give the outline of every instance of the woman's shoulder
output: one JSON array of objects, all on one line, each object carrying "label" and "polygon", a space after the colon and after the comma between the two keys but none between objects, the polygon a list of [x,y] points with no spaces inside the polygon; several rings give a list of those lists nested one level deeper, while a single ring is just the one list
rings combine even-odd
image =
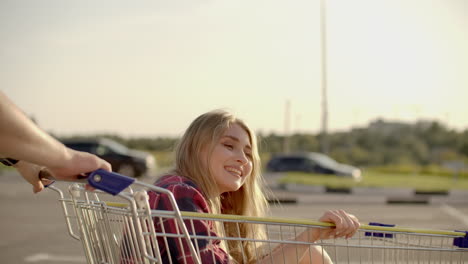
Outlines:
[{"label": "woman's shoulder", "polygon": [[[193,181],[185,177],[177,175],[164,175],[155,182],[156,186],[169,190],[172,194],[180,210],[185,211],[190,211],[209,212],[210,210],[205,197]],[[166,194],[153,191],[149,191],[149,200],[152,209],[168,210],[173,207],[170,203],[168,195]]]},{"label": "woman's shoulder", "polygon": [[157,180],[154,185],[155,185],[162,188],[169,189],[174,187],[178,187],[193,188],[197,190],[199,190],[199,188],[196,184],[195,182],[188,178],[183,176],[172,174],[166,174],[168,175],[164,175]]}]

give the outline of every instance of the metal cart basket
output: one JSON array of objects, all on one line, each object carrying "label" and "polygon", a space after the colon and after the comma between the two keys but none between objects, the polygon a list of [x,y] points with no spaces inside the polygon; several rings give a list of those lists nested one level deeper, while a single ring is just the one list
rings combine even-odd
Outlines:
[{"label": "metal cart basket", "polygon": [[[311,243],[296,240],[297,235],[309,228],[333,228],[333,224],[307,220],[280,218],[263,218],[234,215],[218,215],[179,211],[171,193],[167,190],[120,175],[99,170],[90,175],[88,179],[91,185],[104,191],[86,191],[82,184],[70,184],[69,189],[70,195],[65,196],[59,188],[52,186],[48,187],[58,192],[70,235],[82,243],[87,262],[92,264],[115,263],[180,263],[175,259],[170,259],[168,239],[175,239],[188,248],[194,263],[200,263],[199,256],[198,240],[212,241],[216,240],[227,241],[243,241],[256,245],[255,257],[265,263],[319,263],[326,262],[324,258],[316,260],[312,252],[319,252],[321,256],[326,251],[333,263],[468,263],[468,233],[433,230],[425,230],[393,227],[375,223],[361,226],[357,234],[351,239],[341,239],[321,240]],[[228,221],[239,229],[240,223],[248,223],[249,228],[265,228],[268,237],[249,239],[234,235],[212,237],[199,235],[189,232],[195,221],[210,221],[222,228]],[[164,193],[172,197],[173,211],[150,210],[148,201],[147,190]],[[176,221],[179,231],[169,233],[154,227],[166,221]],[[292,261],[280,253],[285,245],[298,247]],[[271,257],[273,252],[280,252],[279,257]],[[308,248],[307,253],[301,253],[303,248]],[[162,258],[162,252],[166,253],[166,258]],[[143,190],[135,190],[141,186]]]}]

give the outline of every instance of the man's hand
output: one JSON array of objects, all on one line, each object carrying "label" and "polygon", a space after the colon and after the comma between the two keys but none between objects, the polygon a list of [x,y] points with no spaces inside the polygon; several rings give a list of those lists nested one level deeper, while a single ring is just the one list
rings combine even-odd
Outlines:
[{"label": "man's hand", "polygon": [[63,165],[55,167],[47,167],[47,170],[51,173],[53,177],[59,180],[70,181],[76,180],[88,173],[92,172],[98,169],[103,169],[107,171],[111,171],[112,169],[110,164],[106,161],[90,153],[77,151],[67,148],[65,156],[67,157]]},{"label": "man's hand", "polygon": [[44,169],[44,167],[40,166],[24,161],[19,161],[19,162],[14,165],[14,166],[27,182],[29,182],[33,187],[33,193],[37,193],[43,190],[45,185],[51,184],[53,181],[46,179],[40,179],[39,176],[40,171]]},{"label": "man's hand", "polygon": [[[86,173],[89,173],[98,169],[103,169],[111,172],[111,165],[107,162],[92,154],[85,152],[81,152],[66,148],[66,161],[63,166],[55,167],[45,167],[24,161],[20,161],[14,166],[23,177],[27,181],[33,186],[33,192],[36,193],[42,191],[45,185],[52,183],[53,181],[46,179],[40,179],[39,175],[41,171],[45,171],[57,180],[69,181],[73,181],[77,180],[81,177],[85,177]],[[88,186],[87,189],[93,189]]]}]

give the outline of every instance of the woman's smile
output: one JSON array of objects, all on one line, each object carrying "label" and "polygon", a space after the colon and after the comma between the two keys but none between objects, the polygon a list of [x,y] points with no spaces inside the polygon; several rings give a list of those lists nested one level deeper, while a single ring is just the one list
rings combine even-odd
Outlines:
[{"label": "woman's smile", "polygon": [[227,171],[232,174],[239,177],[242,177],[242,170],[240,169],[234,168],[236,167],[227,166],[225,167],[226,171]]}]

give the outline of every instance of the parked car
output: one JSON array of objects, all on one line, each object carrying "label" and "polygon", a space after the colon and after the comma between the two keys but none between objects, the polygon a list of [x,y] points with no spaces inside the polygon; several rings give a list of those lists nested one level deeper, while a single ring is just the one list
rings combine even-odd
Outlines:
[{"label": "parked car", "polygon": [[355,181],[360,181],[362,177],[360,169],[353,166],[339,163],[328,156],[321,153],[311,152],[306,153],[278,155],[272,158],[267,164],[267,170],[274,172],[296,171],[303,172],[310,172],[324,174],[332,174],[340,176],[352,177]]},{"label": "parked car", "polygon": [[80,151],[88,152],[96,155],[110,163],[114,171],[121,174],[132,177],[138,177],[149,173],[154,170],[156,166],[156,162],[154,158],[150,153],[131,149],[115,141],[105,138],[101,138],[97,139],[87,139],[67,140],[62,142],[68,147]]}]

